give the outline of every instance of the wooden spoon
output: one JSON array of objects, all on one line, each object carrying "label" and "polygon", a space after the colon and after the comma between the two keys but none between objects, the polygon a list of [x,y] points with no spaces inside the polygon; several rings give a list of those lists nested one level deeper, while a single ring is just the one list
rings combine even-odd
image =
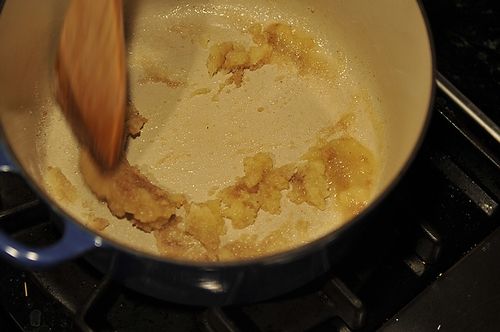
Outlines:
[{"label": "wooden spoon", "polygon": [[62,109],[82,144],[87,145],[94,157],[104,169],[110,169],[116,165],[123,151],[127,85],[126,78],[125,49],[122,0],[72,0],[68,8],[61,33],[56,66],[57,78],[57,97]]}]

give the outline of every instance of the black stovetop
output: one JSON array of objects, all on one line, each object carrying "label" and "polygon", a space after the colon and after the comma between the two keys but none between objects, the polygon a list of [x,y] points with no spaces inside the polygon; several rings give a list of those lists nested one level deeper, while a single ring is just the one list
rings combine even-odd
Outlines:
[{"label": "black stovetop", "polygon": [[[351,253],[327,275],[308,285],[285,296],[258,304],[221,308],[188,307],[156,300],[126,289],[96,271],[81,258],[47,271],[29,273],[0,262],[0,331],[70,331],[74,330],[163,331],[370,331],[378,329],[392,331],[500,331],[500,317],[497,313],[500,303],[500,231],[498,227],[500,196],[500,156],[497,142],[485,129],[489,122],[478,123],[469,114],[484,114],[495,122],[500,123],[500,47],[500,7],[495,0],[427,0],[424,4],[428,12],[435,41],[440,87],[437,91],[433,119],[421,152],[400,185],[381,207],[377,217],[384,220],[377,232],[366,235],[356,251]],[[9,174],[1,174],[0,179],[0,226],[21,240],[42,245],[55,239],[58,234],[49,210],[26,188],[21,179]],[[451,84],[471,100],[465,100]]]}]

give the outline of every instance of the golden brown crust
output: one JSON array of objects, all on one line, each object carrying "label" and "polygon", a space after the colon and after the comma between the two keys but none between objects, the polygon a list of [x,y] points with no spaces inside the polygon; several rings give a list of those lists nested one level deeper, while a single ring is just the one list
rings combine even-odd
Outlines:
[{"label": "golden brown crust", "polygon": [[311,222],[302,220],[285,224],[278,229],[272,232],[267,236],[260,240],[256,234],[251,235],[247,234],[242,236],[238,239],[230,242],[221,248],[218,253],[219,259],[225,261],[254,258],[275,253],[296,247],[308,241],[308,232]]},{"label": "golden brown crust", "polygon": [[126,124],[127,132],[128,130],[128,135],[132,137],[133,138],[135,138],[141,134],[141,131],[148,120],[146,119],[148,118],[143,117],[132,103],[130,103],[129,106],[128,116]]},{"label": "golden brown crust", "polygon": [[166,257],[176,258],[180,258],[195,261],[211,261],[216,259],[215,255],[211,255],[203,245],[193,236],[187,233],[179,227],[182,219],[178,218],[170,223],[153,232],[157,242],[157,246],[160,254]]},{"label": "golden brown crust", "polygon": [[94,217],[90,217],[86,225],[87,226],[93,230],[96,231],[102,231],[107,228],[110,224],[109,220],[105,219],[106,218]]},{"label": "golden brown crust", "polygon": [[232,221],[233,227],[240,229],[247,227],[255,223],[258,213],[261,209],[272,214],[280,214],[282,191],[289,188],[289,181],[293,172],[293,166],[287,166],[279,168],[274,168],[273,161],[271,155],[267,153],[259,153],[252,157],[244,158],[244,166],[245,174],[242,178],[238,179],[235,185],[227,187],[219,192],[218,196],[221,200],[223,204],[222,215]]},{"label": "golden brown crust", "polygon": [[156,229],[169,222],[172,216],[175,216],[176,210],[182,206],[185,202],[184,196],[171,194],[154,185],[134,167],[130,166],[124,158],[115,170],[108,172],[103,172],[96,164],[88,152],[83,150],[81,154],[80,163],[81,170],[85,181],[90,188],[99,199],[107,202],[109,208],[112,213],[119,218],[127,217],[132,219],[139,228],[143,228],[149,232],[152,228]]},{"label": "golden brown crust", "polygon": [[309,73],[313,72],[317,74],[324,73],[326,66],[323,61],[316,54],[317,45],[313,38],[289,25],[281,23],[273,23],[264,28],[260,24],[256,24],[250,27],[248,31],[252,36],[253,42],[256,44],[247,48],[237,42],[228,41],[217,44],[210,47],[207,62],[208,75],[213,76],[220,72],[232,75],[226,80],[225,85],[229,85],[234,83],[236,87],[242,87],[244,76],[246,70],[254,71],[268,64],[292,63],[296,66],[301,74]]},{"label": "golden brown crust", "polygon": [[185,220],[186,232],[194,237],[201,242],[208,251],[215,252],[218,248],[220,244],[220,236],[225,233],[225,224],[221,213],[220,200],[213,200],[205,203],[193,204],[189,206]]},{"label": "golden brown crust", "polygon": [[67,178],[58,167],[48,167],[46,174],[46,181],[51,191],[57,200],[63,202],[74,203],[77,198],[77,191],[75,187]]}]

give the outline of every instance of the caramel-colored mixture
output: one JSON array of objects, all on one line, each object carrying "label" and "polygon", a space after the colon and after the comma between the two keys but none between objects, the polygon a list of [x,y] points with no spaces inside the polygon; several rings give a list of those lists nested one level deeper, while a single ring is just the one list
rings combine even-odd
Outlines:
[{"label": "caramel-colored mixture", "polygon": [[[357,141],[349,137],[342,138],[320,143],[309,150],[305,157],[308,165],[323,165],[324,171],[324,177],[318,180],[319,187],[323,188],[326,184],[328,196],[335,195],[341,208],[347,217],[357,214],[367,203],[374,185],[375,167],[375,159],[372,153]],[[296,193],[300,186],[294,186],[293,192]],[[309,193],[307,189],[304,194],[309,197]],[[310,204],[321,207],[313,203]]]},{"label": "caramel-colored mixture", "polygon": [[221,200],[224,207],[222,211],[223,216],[231,220],[234,228],[241,229],[245,228],[255,222],[258,213],[261,209],[272,214],[279,214],[282,191],[289,188],[289,181],[292,176],[293,170],[293,166],[290,165],[278,168],[274,168],[272,157],[269,153],[259,153],[252,157],[245,158],[244,165],[245,175],[241,178],[237,180],[236,184],[220,191],[217,197]]},{"label": "caramel-colored mixture", "polygon": [[215,252],[218,248],[220,244],[220,236],[225,233],[225,226],[223,217],[221,211],[220,202],[217,200],[213,200],[205,203],[197,204],[192,204],[187,206],[187,214],[185,220],[185,226],[186,232],[201,242],[206,249],[211,252]]},{"label": "caramel-colored mixture", "polygon": [[86,222],[86,226],[96,231],[102,231],[110,225],[110,223],[107,219],[99,217],[90,217],[87,223]]},{"label": "caramel-colored mixture", "polygon": [[309,237],[308,233],[311,225],[310,221],[300,220],[296,222],[291,221],[278,229],[272,232],[266,237],[259,241],[257,234],[248,235],[243,235],[238,239],[230,242],[220,249],[218,255],[219,260],[224,261],[228,261],[246,258],[254,258],[275,253],[296,247],[302,244],[309,242]]},{"label": "caramel-colored mixture", "polygon": [[143,127],[147,121],[147,119],[139,114],[138,110],[136,109],[134,105],[130,104],[126,126],[129,135],[133,138],[139,136]]},{"label": "caramel-colored mixture", "polygon": [[56,167],[48,167],[46,174],[46,180],[49,185],[51,191],[54,195],[57,200],[64,202],[73,203],[77,198],[77,192],[74,186],[67,178],[62,172],[60,168]]},{"label": "caramel-colored mixture", "polygon": [[313,38],[304,32],[297,29],[289,25],[281,23],[273,23],[264,28],[261,24],[256,24],[250,27],[248,31],[252,36],[254,46],[246,47],[237,42],[229,41],[214,45],[210,48],[207,63],[208,74],[212,76],[220,72],[231,74],[225,84],[234,84],[238,87],[242,86],[245,70],[255,71],[265,65],[273,63],[277,64],[284,63],[294,63],[302,75],[314,71],[318,72],[326,67],[316,52],[317,46]]},{"label": "caramel-colored mixture", "polygon": [[176,218],[170,223],[165,225],[159,230],[153,232],[157,243],[158,250],[160,255],[167,257],[191,260],[194,261],[213,261],[217,258],[207,250],[200,241],[193,236],[187,233],[180,224],[182,223],[182,218]]},{"label": "caramel-colored mixture", "polygon": [[111,212],[119,218],[129,218],[138,227],[146,231],[150,231],[158,229],[175,217],[177,209],[181,207],[185,201],[184,195],[171,194],[154,185],[134,167],[130,165],[124,158],[116,169],[108,173],[103,173],[87,151],[83,150],[81,154],[80,163],[81,171],[85,181],[97,197],[101,200],[106,201]]}]

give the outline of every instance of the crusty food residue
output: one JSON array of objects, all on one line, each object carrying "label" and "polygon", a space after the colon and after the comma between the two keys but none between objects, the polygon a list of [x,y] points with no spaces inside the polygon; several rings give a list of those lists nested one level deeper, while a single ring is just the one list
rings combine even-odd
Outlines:
[{"label": "crusty food residue", "polygon": [[211,77],[220,72],[231,75],[226,82],[227,85],[234,83],[238,88],[242,85],[245,71],[249,70],[254,71],[268,64],[278,64],[291,63],[296,66],[300,74],[315,72],[320,72],[326,68],[324,61],[318,56],[317,49],[317,45],[313,38],[306,33],[284,23],[273,23],[264,28],[261,24],[252,25],[247,32],[251,34],[254,45],[247,47],[237,42],[232,41],[228,41],[210,46],[207,64],[208,73]]},{"label": "crusty food residue", "polygon": [[95,162],[88,151],[82,149],[80,161],[80,167],[84,180],[96,196],[101,200],[106,201],[111,212],[118,218],[128,218],[138,227],[146,231],[151,231],[159,228],[175,218],[176,210],[184,204],[185,200],[184,195],[171,194],[154,185],[134,167],[130,165],[124,158],[116,169],[109,173],[105,172],[103,173]]},{"label": "crusty food residue", "polygon": [[102,231],[107,228],[110,224],[109,220],[105,219],[105,218],[90,216],[86,224],[85,225],[91,229],[95,231]]},{"label": "crusty food residue", "polygon": [[126,126],[129,135],[133,138],[139,136],[143,127],[147,121],[147,119],[139,114],[139,113],[136,107],[132,104],[130,104],[129,107],[128,116]]},{"label": "crusty food residue", "polygon": [[52,167],[48,166],[46,174],[46,181],[51,191],[54,195],[57,200],[64,202],[73,203],[77,198],[77,192],[75,187],[67,178],[62,172],[60,168],[56,167]]},{"label": "crusty food residue", "polygon": [[194,261],[213,261],[217,259],[213,254],[210,254],[208,250],[204,247],[202,243],[193,236],[186,232],[180,224],[182,222],[182,218],[176,218],[171,222],[163,226],[161,230],[153,232],[157,243],[157,247],[160,255],[167,257],[184,259]]},{"label": "crusty food residue", "polygon": [[186,209],[185,228],[186,232],[201,242],[208,252],[216,252],[220,244],[220,236],[225,234],[225,225],[221,209],[220,202],[217,200],[213,200],[205,203],[187,205]]},{"label": "crusty food residue", "polygon": [[233,227],[237,229],[242,229],[253,224],[257,217],[258,213],[261,209],[272,214],[278,214],[282,211],[280,204],[282,195],[282,191],[289,188],[289,182],[293,173],[293,165],[288,165],[278,168],[274,167],[271,154],[267,153],[259,153],[252,157],[248,157],[244,159],[244,165],[245,175],[237,180],[235,184],[224,189],[218,193],[218,197],[224,206],[222,212],[223,216],[231,220]]},{"label": "crusty food residue", "polygon": [[308,233],[311,225],[311,221],[298,220],[287,223],[271,233],[259,242],[257,234],[246,234],[237,239],[230,242],[223,246],[219,251],[218,255],[220,261],[228,261],[243,258],[254,258],[268,254],[291,249],[291,242],[295,246],[308,243],[310,239]]}]

